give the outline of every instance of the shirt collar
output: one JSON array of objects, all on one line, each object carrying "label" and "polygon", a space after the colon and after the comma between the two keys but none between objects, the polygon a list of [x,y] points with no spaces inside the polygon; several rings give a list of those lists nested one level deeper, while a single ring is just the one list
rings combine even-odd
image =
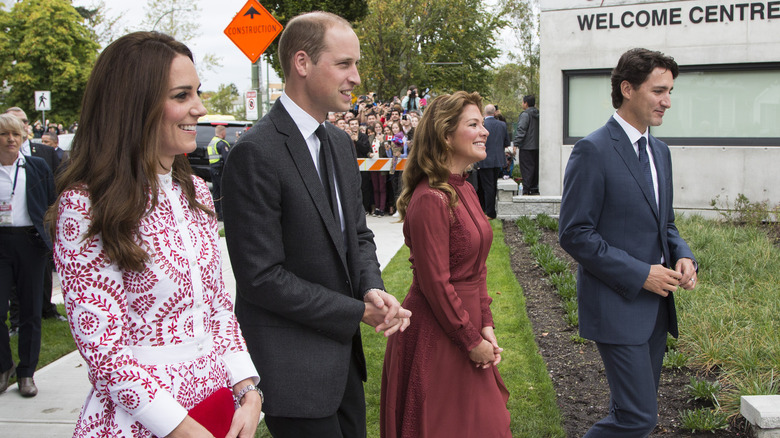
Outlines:
[{"label": "shirt collar", "polygon": [[628,137],[632,145],[636,143],[640,137],[645,137],[646,140],[648,140],[648,129],[643,133],[641,133],[635,128],[621,117],[616,111],[613,116],[620,126],[621,126]]},{"label": "shirt collar", "polygon": [[306,139],[313,135],[316,130],[320,125],[317,120],[300,107],[284,92],[283,92],[280,98],[282,105],[289,114],[301,133],[304,139]]}]

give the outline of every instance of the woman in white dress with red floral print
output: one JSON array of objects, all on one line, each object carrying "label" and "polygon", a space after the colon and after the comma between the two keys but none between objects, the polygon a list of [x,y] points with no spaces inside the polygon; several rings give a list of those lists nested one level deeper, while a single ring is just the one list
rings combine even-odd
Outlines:
[{"label": "woman in white dress with red floral print", "polygon": [[[189,48],[160,33],[138,32],[119,38],[101,53],[91,74],[84,97],[79,128],[74,139],[70,165],[58,183],[62,194],[48,214],[55,231],[54,255],[74,340],[88,365],[89,378],[93,386],[76,425],[75,437],[107,436],[128,437],[168,436],[211,437],[211,432],[187,412],[214,394],[228,394],[228,436],[253,437],[260,417],[262,394],[253,387],[260,381],[233,313],[233,303],[222,282],[217,220],[208,186],[192,174],[184,154],[196,149],[196,120],[207,112],[199,99],[199,81]],[[235,396],[239,406],[234,410],[231,397]]]}]

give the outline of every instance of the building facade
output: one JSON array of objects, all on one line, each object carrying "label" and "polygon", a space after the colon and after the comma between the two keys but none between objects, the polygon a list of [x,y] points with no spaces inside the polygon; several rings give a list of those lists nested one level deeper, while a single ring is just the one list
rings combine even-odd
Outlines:
[{"label": "building facade", "polygon": [[768,201],[773,206],[780,203],[780,38],[780,1],[722,0],[643,1],[637,0],[541,0],[540,187],[543,195],[560,195],[567,160],[576,141],[603,125],[614,112],[610,96],[610,72],[623,52],[636,46],[658,51],[674,57],[681,69],[672,93],[672,107],[667,111],[662,126],[651,128],[651,133],[669,144],[674,166],[675,209],[713,215],[712,199],[722,208],[743,193],[751,202]]}]

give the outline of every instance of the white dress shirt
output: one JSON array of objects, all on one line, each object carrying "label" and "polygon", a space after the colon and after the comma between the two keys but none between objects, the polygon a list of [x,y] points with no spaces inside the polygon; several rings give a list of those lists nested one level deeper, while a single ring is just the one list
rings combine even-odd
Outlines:
[{"label": "white dress shirt", "polygon": [[[11,224],[4,226],[21,227],[34,225],[28,212],[26,196],[26,161],[20,150],[16,160],[11,166],[0,166],[0,202],[10,202],[12,211]],[[16,187],[14,188],[14,182]]]},{"label": "white dress shirt", "polygon": [[[320,125],[313,117],[300,107],[287,95],[283,91],[280,101],[295,123],[306,142],[308,146],[314,165],[320,175],[319,162],[320,141],[315,132]],[[334,173],[332,176],[333,189],[335,190],[342,234],[345,230],[345,221],[338,188],[338,183]]]},{"label": "white dress shirt", "polygon": [[641,133],[626,121],[615,111],[614,117],[626,133],[633,146],[635,154],[639,154],[638,143],[639,137],[645,137],[647,144],[646,150],[648,155],[651,170],[656,207],[659,208],[658,180],[657,171],[655,166],[654,159],[650,145],[648,133],[649,129],[642,133]]}]

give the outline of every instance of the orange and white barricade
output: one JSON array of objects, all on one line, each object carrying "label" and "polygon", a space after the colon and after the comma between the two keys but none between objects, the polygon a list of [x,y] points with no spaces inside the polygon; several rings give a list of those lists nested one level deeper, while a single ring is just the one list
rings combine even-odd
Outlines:
[{"label": "orange and white barricade", "polygon": [[[357,161],[360,171],[390,171],[392,166],[393,159],[389,158],[358,158]],[[398,158],[395,168],[396,171],[404,171],[407,158]]]}]

